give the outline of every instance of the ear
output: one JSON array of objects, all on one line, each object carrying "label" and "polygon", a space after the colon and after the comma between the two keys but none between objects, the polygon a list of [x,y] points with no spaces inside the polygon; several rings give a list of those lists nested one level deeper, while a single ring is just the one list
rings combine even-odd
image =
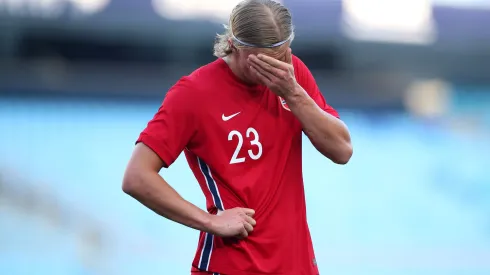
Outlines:
[{"label": "ear", "polygon": [[227,40],[228,44],[228,47],[233,51],[237,50],[236,49],[236,48],[233,43],[232,39],[231,38]]}]

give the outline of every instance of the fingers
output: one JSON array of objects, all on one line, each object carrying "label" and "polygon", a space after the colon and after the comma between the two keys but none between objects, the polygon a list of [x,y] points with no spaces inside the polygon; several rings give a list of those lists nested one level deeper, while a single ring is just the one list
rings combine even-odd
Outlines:
[{"label": "fingers", "polygon": [[248,237],[248,232],[245,228],[245,226],[241,231],[239,235],[238,234],[237,238],[242,239]]},{"label": "fingers", "polygon": [[[265,63],[259,60],[254,56],[250,56],[248,62],[251,70],[253,74],[255,74],[260,82],[264,85],[269,86],[272,84],[273,79],[275,79],[275,77],[273,74],[273,72],[269,71],[265,68],[266,64],[263,64],[259,65],[259,63]],[[267,66],[271,67],[268,69],[272,69],[272,68],[269,64]]]},{"label": "fingers", "polygon": [[264,85],[269,86],[273,83],[271,82],[273,81],[270,79],[274,77],[269,74],[264,72],[257,69],[253,64],[250,68],[253,74],[255,74],[260,82],[261,83]]},{"label": "fingers", "polygon": [[[254,55],[250,55],[248,59],[249,64],[263,74],[266,72],[266,76],[271,75],[280,78],[284,78],[284,77],[287,72],[287,68],[283,66],[279,67],[276,67],[266,61],[260,59],[256,56]],[[283,62],[277,60],[269,57],[270,59],[283,63]],[[272,80],[273,79],[269,77],[269,79],[271,79]]]},{"label": "fingers", "polygon": [[[252,232],[254,229],[252,223],[255,224],[255,222],[253,219],[246,215],[243,215],[244,219],[242,222],[243,227],[238,236],[238,238],[242,239],[248,237],[250,232]],[[251,220],[249,223],[248,219],[252,219]]]},{"label": "fingers", "polygon": [[253,217],[255,213],[256,212],[252,209],[246,208],[241,208],[242,211],[248,216]]},{"label": "fingers", "polygon": [[249,223],[250,225],[255,226],[256,224],[256,220],[251,217],[247,215],[245,215],[244,218],[245,222]]},{"label": "fingers", "polygon": [[248,209],[244,208],[243,211],[243,215],[240,216],[243,218],[244,222],[252,226],[255,226],[256,224],[256,220],[251,217],[255,214],[255,211],[251,209]]},{"label": "fingers", "polygon": [[[243,239],[248,237],[250,233],[254,230],[254,226],[256,225],[256,221],[252,217],[255,213],[254,209],[245,208],[241,208],[237,207],[229,210],[223,211],[222,212],[218,211],[218,215],[221,215],[228,225],[224,227],[225,231],[219,236],[228,237],[234,237],[239,239]],[[229,230],[229,233],[225,232]],[[228,235],[231,233],[233,235]]]},{"label": "fingers", "polygon": [[239,235],[240,238],[244,238],[248,237],[249,233],[253,231],[256,224],[256,222],[252,217],[255,213],[254,209],[243,208],[239,210],[243,211],[242,212],[241,215],[240,215],[242,219],[242,223],[244,231],[242,230]]},{"label": "fingers", "polygon": [[274,67],[282,70],[287,69],[287,63],[281,61],[266,55],[262,54],[258,54],[257,57],[257,59]]},{"label": "fingers", "polygon": [[262,75],[268,79],[266,80],[272,81],[275,77],[271,72],[267,71],[258,65],[252,62],[250,62],[250,69],[255,72],[261,75]]},{"label": "fingers", "polygon": [[246,229],[247,232],[252,232],[254,228],[253,227],[252,225],[247,222],[243,222],[245,223],[243,224],[245,229]]}]

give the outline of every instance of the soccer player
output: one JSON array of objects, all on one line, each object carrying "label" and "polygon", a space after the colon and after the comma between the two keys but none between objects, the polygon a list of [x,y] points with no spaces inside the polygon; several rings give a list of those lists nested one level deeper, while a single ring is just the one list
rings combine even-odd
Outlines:
[{"label": "soccer player", "polygon": [[[315,275],[318,271],[307,222],[302,171],[302,133],[306,134],[318,151],[335,163],[346,164],[353,155],[349,132],[335,110],[327,104],[308,69],[302,61],[291,53],[290,45],[294,36],[291,13],[284,6],[271,0],[246,0],[237,5],[232,12],[225,34],[218,36],[214,48],[217,60],[180,79],[167,93],[159,110],[140,135],[126,170],[123,182],[123,190],[149,208],[166,218],[201,231],[196,254],[192,266],[191,274],[252,275],[266,274],[287,275]],[[169,167],[183,151],[206,199],[207,211],[202,210],[182,198],[159,174],[162,167]]]}]

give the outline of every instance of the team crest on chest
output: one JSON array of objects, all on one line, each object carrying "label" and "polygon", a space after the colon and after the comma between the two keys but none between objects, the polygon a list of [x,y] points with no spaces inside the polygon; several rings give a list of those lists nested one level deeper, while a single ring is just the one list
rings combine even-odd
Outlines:
[{"label": "team crest on chest", "polygon": [[281,97],[278,97],[279,100],[283,108],[287,110],[287,111],[291,111],[287,104],[286,100]]}]

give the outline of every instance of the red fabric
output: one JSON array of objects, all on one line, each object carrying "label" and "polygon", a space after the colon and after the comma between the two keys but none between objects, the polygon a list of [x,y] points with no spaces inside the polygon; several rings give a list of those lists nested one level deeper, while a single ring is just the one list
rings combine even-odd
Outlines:
[{"label": "red fabric", "polygon": [[148,124],[146,128],[140,135],[137,142],[142,142],[156,152],[163,161],[167,167],[171,165],[189,143],[193,135],[197,129],[195,114],[196,114],[191,97],[193,96],[193,89],[187,78],[181,78],[168,92],[159,109],[152,119]]},{"label": "red fabric", "polygon": [[[138,140],[153,149],[168,166],[174,162],[182,150],[206,198],[208,211],[215,214],[218,209],[224,210],[239,207],[254,208],[257,225],[249,237],[242,241],[236,242],[201,232],[193,264],[193,271],[203,270],[227,275],[261,275],[265,274],[316,275],[318,271],[306,218],[306,211],[302,173],[302,126],[283,101],[264,86],[248,86],[240,82],[221,58],[183,78],[170,90],[158,112],[141,134]],[[298,82],[323,110],[337,117],[337,112],[326,103],[308,69],[298,58],[294,56],[293,61]]]},{"label": "red fabric", "polygon": [[293,56],[293,65],[295,69],[295,73],[297,81],[308,93],[312,99],[316,102],[318,106],[328,113],[335,117],[339,118],[339,114],[334,108],[327,104],[327,103],[319,88],[316,83],[315,79],[309,70],[303,62],[297,57]]},{"label": "red fabric", "polygon": [[226,275],[222,273],[211,272],[205,271],[201,271],[198,269],[194,267],[192,267],[191,274],[192,275]]}]

